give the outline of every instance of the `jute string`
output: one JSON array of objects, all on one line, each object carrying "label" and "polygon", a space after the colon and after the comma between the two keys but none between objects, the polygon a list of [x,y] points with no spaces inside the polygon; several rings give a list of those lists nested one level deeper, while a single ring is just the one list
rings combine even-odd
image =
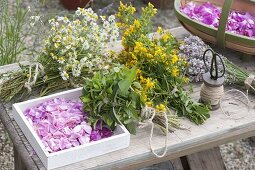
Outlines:
[{"label": "jute string", "polygon": [[[146,106],[146,107],[143,108],[141,113],[142,117],[144,117],[146,119],[145,122],[139,122],[139,128],[143,128],[148,126],[151,125],[150,139],[149,140],[150,148],[152,152],[156,157],[160,158],[164,157],[167,151],[168,137],[168,127],[169,129],[167,114],[166,112],[159,111],[161,112],[156,112],[156,109],[151,107]],[[152,141],[154,130],[155,123],[154,125],[153,120],[156,115],[157,114],[164,116],[166,123],[165,121],[166,127],[166,134],[165,143],[164,152],[160,155],[156,153],[152,146]],[[115,107],[113,107],[113,112],[115,117],[120,125],[124,126],[123,124],[118,117],[115,110]],[[167,107],[167,111],[170,112],[170,111]]]},{"label": "jute string", "polygon": [[212,105],[217,105],[224,94],[224,89],[223,85],[218,87],[212,87],[208,86],[203,83],[201,87],[200,96],[202,101],[206,103],[210,103]]},{"label": "jute string", "polygon": [[[29,75],[28,80],[25,84],[24,87],[26,87],[30,93],[32,90],[32,86],[35,85],[36,82],[39,74],[40,72],[43,76],[45,74],[44,69],[44,67],[39,63],[34,63],[30,65],[29,68]],[[35,65],[35,70],[33,78],[33,81],[31,81],[32,77],[32,69]]]},{"label": "jute string", "polygon": [[255,88],[251,86],[253,85],[252,84],[255,79],[255,75],[252,75],[252,73],[249,77],[248,76],[244,82],[246,90],[248,91],[250,88],[255,92]]},{"label": "jute string", "polygon": [[[255,93],[255,88],[251,86],[253,85],[252,84],[255,79],[255,75],[250,75],[249,78],[248,76],[244,82],[244,83],[246,90],[246,95],[245,93],[241,91],[236,89],[232,89],[225,92],[224,93],[224,88],[223,86],[217,87],[211,87],[207,86],[203,83],[201,87],[201,91],[200,93],[202,101],[207,102],[212,104],[210,105],[217,105],[219,102],[221,111],[227,116],[229,117],[230,115],[227,111],[226,112],[222,106],[222,101],[224,97],[227,94],[231,92],[237,92],[247,100],[247,104],[242,101],[241,102],[245,104],[248,108],[249,111],[251,107],[251,103],[248,96],[249,96],[249,90],[252,89]],[[233,97],[229,98],[225,100],[233,100]]]},{"label": "jute string", "polygon": [[[250,101],[248,97],[248,90],[246,95],[244,92],[243,92],[239,90],[235,89],[230,89],[232,90],[227,90],[229,91],[224,92],[224,96],[222,97],[219,102],[221,111],[228,117],[232,116],[226,111],[224,109],[222,106],[222,102],[223,98],[226,94],[232,92],[236,92],[240,94],[245,97],[246,101],[247,99],[247,104],[246,104],[242,101],[248,108],[249,112],[251,107]],[[232,97],[225,99],[228,100],[233,100],[233,96],[230,96]]]},{"label": "jute string", "polygon": [[[241,94],[243,96],[244,96],[247,101],[246,107],[247,106],[249,111],[250,111],[251,105],[251,103],[249,99],[249,90],[252,89],[255,93],[255,88],[251,86],[253,85],[252,84],[255,79],[255,75],[253,75],[251,74],[250,76],[245,79],[244,83],[246,90],[246,94],[243,92],[239,90],[235,89],[228,90],[228,91],[224,93],[226,94],[232,92],[237,92]],[[222,111],[226,116],[230,116],[230,114],[225,111],[221,105],[222,99],[220,101],[220,107]],[[232,98],[228,99],[226,100],[232,100]],[[242,100],[241,102],[243,102]]]},{"label": "jute string", "polygon": [[[141,115],[146,119],[145,122],[146,123],[142,122],[138,123],[140,124],[139,128],[143,128],[148,126],[151,125],[150,139],[149,140],[150,148],[152,152],[156,157],[161,158],[165,156],[167,151],[168,139],[168,127],[169,129],[167,114],[166,112],[159,111],[161,112],[156,112],[156,109],[151,107],[145,106],[142,110],[142,111]],[[162,115],[164,117],[165,121],[166,128],[165,133],[166,131],[165,138],[165,143],[164,152],[160,155],[157,153],[155,151],[152,146],[152,141],[154,130],[155,123],[154,125],[153,120],[156,115],[157,114]],[[167,112],[171,112],[170,111],[167,107]]]}]

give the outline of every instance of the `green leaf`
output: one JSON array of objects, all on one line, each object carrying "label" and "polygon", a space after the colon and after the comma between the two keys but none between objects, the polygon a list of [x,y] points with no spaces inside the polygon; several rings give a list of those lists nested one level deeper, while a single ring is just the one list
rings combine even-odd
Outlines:
[{"label": "green leaf", "polygon": [[125,125],[127,129],[130,133],[135,135],[136,133],[136,127],[135,122],[130,122],[132,123],[129,123]]},{"label": "green leaf", "polygon": [[133,119],[128,119],[123,122],[124,124],[128,124],[133,122]]},{"label": "green leaf", "polygon": [[138,89],[142,89],[142,87],[140,83],[138,82],[134,82],[133,85]]},{"label": "green leaf", "polygon": [[112,128],[116,127],[115,122],[112,118],[110,113],[106,113],[104,114],[103,114],[101,118],[108,126]]},{"label": "green leaf", "polygon": [[125,79],[125,80],[120,81],[118,84],[120,90],[122,94],[126,95],[127,94],[132,82],[128,81],[130,80]]},{"label": "green leaf", "polygon": [[190,107],[191,106],[185,106],[186,112],[190,113],[188,114],[192,113],[192,111]]},{"label": "green leaf", "polygon": [[122,94],[127,94],[130,87],[136,76],[136,71],[134,66],[132,69],[128,70],[126,74],[125,75],[125,79],[120,81],[118,84],[120,90]]},{"label": "green leaf", "polygon": [[130,69],[128,77],[130,81],[133,81],[136,77],[136,68],[134,67]]},{"label": "green leaf", "polygon": [[112,94],[113,92],[112,87],[113,86],[109,87],[106,91],[108,94]]},{"label": "green leaf", "polygon": [[83,96],[79,98],[81,99],[83,103],[87,103],[91,102],[91,99],[89,97]]}]

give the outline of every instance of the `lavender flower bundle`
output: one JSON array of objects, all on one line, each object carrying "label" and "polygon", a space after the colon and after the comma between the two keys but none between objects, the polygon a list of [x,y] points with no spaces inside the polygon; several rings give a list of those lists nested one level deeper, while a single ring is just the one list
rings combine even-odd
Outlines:
[{"label": "lavender flower bundle", "polygon": [[[189,64],[188,71],[188,75],[190,79],[191,82],[197,82],[202,81],[202,73],[203,75],[206,71],[206,70],[203,59],[203,55],[205,51],[205,50],[209,48],[209,46],[204,43],[199,37],[190,35],[192,36],[190,36],[185,38],[184,40],[181,44],[179,48],[180,49],[180,53],[179,55],[185,59],[188,63]],[[206,60],[206,64],[209,64],[209,62],[207,58]]]},{"label": "lavender flower bundle", "polygon": [[232,62],[230,61],[225,57],[224,56],[224,61],[226,68],[226,72],[227,74],[225,76],[226,81],[224,81],[228,84],[230,84],[238,86],[247,90],[252,89],[254,94],[255,90],[255,75],[253,75],[246,70],[236,65]]},{"label": "lavender flower bundle", "polygon": [[[203,55],[206,49],[210,48],[210,46],[206,45],[199,37],[190,35],[192,36],[190,36],[185,38],[183,42],[180,46],[180,53],[179,55],[183,57],[188,63],[189,64],[188,71],[188,75],[190,79],[191,82],[197,82],[202,81],[202,74],[206,72],[207,71],[203,60]],[[238,66],[223,56],[221,56],[224,62],[226,69],[225,79],[225,83],[231,85],[229,84],[234,85],[244,88],[248,89],[250,88],[254,90],[255,93],[255,76],[251,75],[248,71]],[[208,66],[210,63],[210,57],[206,57],[207,60],[205,61]]]}]

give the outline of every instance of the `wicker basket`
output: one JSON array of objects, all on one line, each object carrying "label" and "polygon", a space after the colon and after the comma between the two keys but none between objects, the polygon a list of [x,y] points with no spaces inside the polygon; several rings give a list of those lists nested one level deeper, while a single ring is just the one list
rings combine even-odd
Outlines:
[{"label": "wicker basket", "polygon": [[191,19],[180,11],[180,7],[191,1],[189,0],[175,0],[174,8],[177,17],[183,26],[193,34],[198,36],[204,40],[218,45],[220,47],[225,49],[225,47],[251,55],[255,55],[255,38],[252,38],[232,33],[228,31],[225,31],[229,12],[231,9],[239,11],[244,11],[249,12],[255,16],[255,2],[252,0],[210,0],[212,1],[206,0],[194,0],[192,1],[198,4],[204,3],[208,1],[214,5],[222,7],[222,12],[220,20],[218,29],[207,25],[197,21]]}]

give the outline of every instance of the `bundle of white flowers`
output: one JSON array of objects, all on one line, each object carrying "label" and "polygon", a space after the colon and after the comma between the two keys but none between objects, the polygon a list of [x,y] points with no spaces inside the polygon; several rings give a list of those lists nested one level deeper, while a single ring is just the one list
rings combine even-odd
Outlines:
[{"label": "bundle of white flowers", "polygon": [[34,63],[28,66],[21,66],[21,70],[3,75],[0,75],[0,79],[4,81],[0,85],[0,99],[4,101],[9,101],[15,97],[23,99],[31,94],[34,88],[40,89],[40,95],[44,95],[50,92],[64,88],[81,86],[83,82],[83,78],[93,76],[94,73],[100,70],[105,70],[111,68],[112,62],[112,54],[109,48],[110,45],[115,43],[119,35],[119,30],[115,20],[115,16],[103,17],[105,16],[98,16],[91,8],[87,9],[79,8],[72,17],[58,16],[53,19],[49,20],[50,26],[49,36],[46,38],[43,50],[37,58]]},{"label": "bundle of white flowers", "polygon": [[50,20],[51,30],[50,35],[46,41],[44,52],[44,58],[50,58],[47,62],[57,65],[63,80],[68,80],[70,76],[79,77],[81,73],[83,68],[87,68],[89,72],[94,72],[93,68],[100,69],[104,68],[106,62],[111,62],[109,58],[105,55],[109,54],[106,50],[109,43],[114,43],[117,39],[119,35],[119,31],[115,21],[115,16],[110,16],[107,18],[103,16],[98,16],[91,8],[87,9],[79,8],[75,13],[72,20],[66,17],[60,16]]}]

